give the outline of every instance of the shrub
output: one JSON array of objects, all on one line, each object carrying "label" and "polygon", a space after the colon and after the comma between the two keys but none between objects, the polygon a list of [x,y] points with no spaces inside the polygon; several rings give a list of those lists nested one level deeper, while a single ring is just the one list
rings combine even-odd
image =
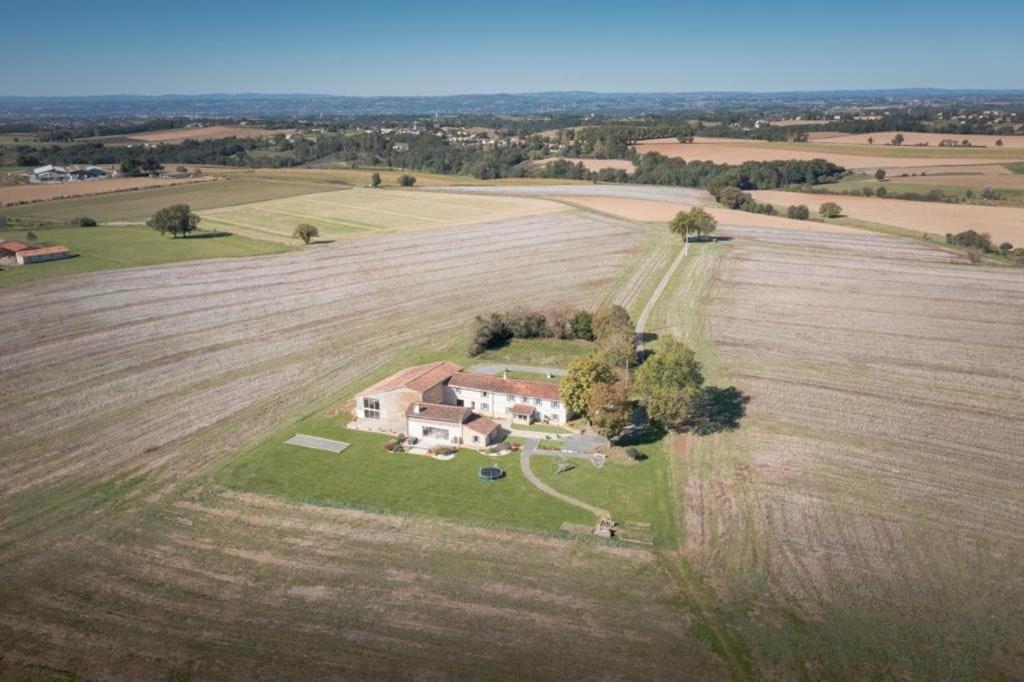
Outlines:
[{"label": "shrub", "polygon": [[437,445],[430,448],[431,454],[438,455],[448,455],[457,453],[457,448],[451,446],[443,445]]},{"label": "shrub", "polygon": [[958,234],[946,233],[946,243],[949,244],[979,250],[985,252],[991,252],[993,249],[990,235],[986,233],[979,233],[972,229],[969,229]]},{"label": "shrub", "polygon": [[28,231],[25,236],[26,241],[30,243],[34,243],[34,242],[38,241],[38,236],[32,231]]},{"label": "shrub", "polygon": [[798,220],[807,220],[810,216],[810,211],[806,205],[792,205],[787,210],[787,217]]},{"label": "shrub", "polygon": [[404,174],[399,177],[399,184],[403,187],[410,187],[415,186],[416,178],[410,175]]},{"label": "shrub", "polygon": [[884,169],[877,169],[874,174],[875,179],[879,181],[884,181],[887,173]]},{"label": "shrub", "polygon": [[1006,253],[1013,250],[1013,245],[1009,242],[1004,242],[999,245],[999,251]]},{"label": "shrub", "polygon": [[397,439],[389,439],[384,445],[384,449],[389,452],[394,452],[399,445]]},{"label": "shrub", "polygon": [[[869,187],[864,187],[862,190],[862,194],[867,197],[874,196],[875,192],[873,188]],[[883,189],[885,188],[881,188],[879,189]]]},{"label": "shrub", "polygon": [[888,193],[886,188],[884,187],[879,187],[876,191],[875,193],[877,197],[884,198],[886,197]]},{"label": "shrub", "polygon": [[839,218],[842,214],[842,209],[836,202],[824,202],[819,208],[819,214],[825,218]]},{"label": "shrub", "polygon": [[72,224],[82,227],[88,227],[97,226],[97,221],[89,217],[80,217],[73,219]]}]

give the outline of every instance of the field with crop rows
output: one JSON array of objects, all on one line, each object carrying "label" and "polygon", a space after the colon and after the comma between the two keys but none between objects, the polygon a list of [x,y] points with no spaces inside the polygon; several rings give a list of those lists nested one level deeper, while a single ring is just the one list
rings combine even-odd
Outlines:
[{"label": "field with crop rows", "polygon": [[1011,677],[1024,666],[1024,627],[1019,605],[1024,602],[1024,532],[1019,521],[1024,508],[1024,346],[1024,278],[1018,270],[973,266],[940,249],[876,235],[803,234],[755,229],[737,233],[733,242],[699,246],[672,282],[668,302],[658,306],[651,321],[655,333],[680,335],[697,348],[714,383],[739,386],[751,399],[741,430],[677,443],[682,522],[687,532],[686,559],[716,608],[715,623],[735,636],[734,647],[759,675],[787,677],[799,671],[823,678],[890,676],[912,678]]},{"label": "field with crop rows", "polygon": [[306,223],[316,226],[323,239],[363,233],[416,228],[434,228],[449,225],[548,213],[564,208],[554,203],[521,198],[449,196],[441,193],[381,189],[353,188],[329,192],[201,211],[204,226],[271,240],[290,240],[297,224]]}]

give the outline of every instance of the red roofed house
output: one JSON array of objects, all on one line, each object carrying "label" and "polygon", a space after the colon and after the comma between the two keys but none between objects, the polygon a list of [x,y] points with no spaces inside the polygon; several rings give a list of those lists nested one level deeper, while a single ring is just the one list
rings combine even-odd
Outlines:
[{"label": "red roofed house", "polygon": [[15,257],[18,252],[25,250],[32,249],[33,247],[25,243],[13,240],[8,240],[4,241],[0,241],[0,257]]},{"label": "red roofed house", "polygon": [[496,376],[467,372],[451,362],[437,362],[404,369],[360,392],[356,397],[354,428],[416,437],[428,443],[478,446],[483,447],[499,441],[502,437],[501,426],[495,419],[507,420],[512,424],[527,424],[540,420],[563,424],[567,421],[568,414],[560,396],[558,383],[510,379],[506,375]]},{"label": "red roofed house", "polygon": [[71,255],[69,251],[65,246],[53,246],[37,247],[19,250],[15,255],[17,262],[22,265],[66,258]]}]

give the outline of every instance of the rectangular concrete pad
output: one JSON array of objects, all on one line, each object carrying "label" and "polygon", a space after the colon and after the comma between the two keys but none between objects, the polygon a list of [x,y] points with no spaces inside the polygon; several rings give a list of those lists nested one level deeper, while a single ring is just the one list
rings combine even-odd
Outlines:
[{"label": "rectangular concrete pad", "polygon": [[284,443],[314,449],[323,450],[335,453],[340,453],[349,447],[349,443],[303,434],[296,434]]}]

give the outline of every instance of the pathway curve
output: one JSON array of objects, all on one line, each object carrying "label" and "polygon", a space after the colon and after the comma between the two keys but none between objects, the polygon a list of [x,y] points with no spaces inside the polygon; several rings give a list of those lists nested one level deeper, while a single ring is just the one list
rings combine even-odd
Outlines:
[{"label": "pathway curve", "polygon": [[683,246],[673,262],[666,271],[658,285],[645,305],[635,325],[636,345],[638,353],[642,352],[644,347],[643,336],[644,330],[647,325],[650,316],[658,300],[666,288],[678,267],[688,253],[689,242],[688,239],[684,241]]},{"label": "pathway curve", "polygon": [[527,479],[535,486],[543,492],[574,506],[584,509],[595,515],[599,519],[612,516],[608,511],[593,506],[557,491],[540,480],[532,470],[530,463],[530,458],[533,454],[539,441],[535,440],[527,440],[522,449],[520,460],[522,470]]}]

